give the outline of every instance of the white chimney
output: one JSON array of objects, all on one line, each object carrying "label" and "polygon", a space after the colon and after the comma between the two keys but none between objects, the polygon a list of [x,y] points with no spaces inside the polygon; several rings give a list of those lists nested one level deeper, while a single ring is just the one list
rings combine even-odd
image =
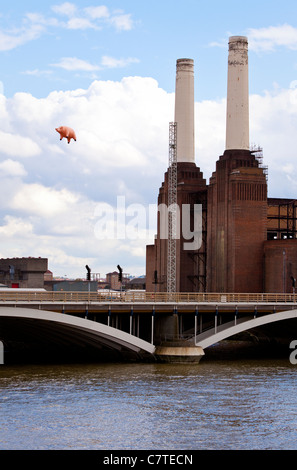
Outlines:
[{"label": "white chimney", "polygon": [[238,36],[229,37],[228,77],[227,104],[226,143],[226,150],[237,149],[249,150],[249,88],[248,65],[248,41],[246,37]]},{"label": "white chimney", "polygon": [[186,162],[195,163],[195,147],[194,140],[195,136],[194,125],[194,61],[191,59],[178,59],[176,65],[176,82],[175,105],[175,121],[177,124],[177,162]]}]

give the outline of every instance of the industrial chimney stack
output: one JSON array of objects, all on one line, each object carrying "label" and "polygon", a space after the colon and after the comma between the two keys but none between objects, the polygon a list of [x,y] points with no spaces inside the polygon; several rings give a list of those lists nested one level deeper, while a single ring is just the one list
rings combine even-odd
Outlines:
[{"label": "industrial chimney stack", "polygon": [[248,41],[246,37],[234,36],[229,38],[227,108],[226,150],[216,163],[216,170],[210,179],[207,203],[208,212],[207,237],[207,290],[217,292],[262,292],[263,286],[263,245],[267,236],[267,186],[266,177],[255,156],[249,149],[249,94],[248,71]]},{"label": "industrial chimney stack", "polygon": [[[162,231],[161,214],[158,215],[158,227],[154,245],[147,245],[146,278],[146,289],[150,291],[167,292],[169,285],[171,293],[174,289],[178,292],[192,292],[205,291],[206,279],[206,227],[207,189],[206,182],[200,169],[195,163],[194,122],[194,59],[182,58],[176,61],[176,75],[175,110],[174,122],[176,123],[176,134],[174,131],[174,145],[169,139],[169,161],[168,170],[165,174],[163,183],[159,190],[158,203],[159,208],[177,204],[179,209],[176,216],[177,237],[164,237]],[[184,238],[183,224],[187,220],[184,207],[189,209],[190,220],[188,225],[191,231],[195,226],[195,206],[201,204],[202,209],[202,238],[201,249],[193,245],[189,249],[193,239]],[[175,226],[169,218],[164,222],[168,224],[168,233],[172,233],[170,229]],[[173,148],[175,166],[170,164],[171,154]],[[172,205],[171,197],[173,193],[175,201]]]},{"label": "industrial chimney stack", "polygon": [[175,121],[177,124],[177,162],[195,163],[195,148],[194,139],[195,135],[194,126],[194,61],[191,59],[178,59],[176,65],[176,82],[175,105]]},{"label": "industrial chimney stack", "polygon": [[228,76],[227,107],[226,147],[226,150],[249,150],[249,88],[248,65],[248,41],[246,37],[240,36],[234,36],[229,38]]}]

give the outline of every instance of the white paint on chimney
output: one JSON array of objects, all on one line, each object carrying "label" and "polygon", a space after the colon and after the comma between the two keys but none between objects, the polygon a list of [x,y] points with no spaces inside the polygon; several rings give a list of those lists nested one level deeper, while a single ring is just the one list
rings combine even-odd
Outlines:
[{"label": "white paint on chimney", "polygon": [[175,105],[175,121],[177,124],[177,162],[188,162],[195,163],[195,147],[194,140],[195,136],[194,125],[194,61],[191,59],[178,59],[176,65],[176,82]]},{"label": "white paint on chimney", "polygon": [[226,145],[226,150],[239,149],[249,150],[249,88],[248,65],[248,41],[246,37],[240,36],[233,36],[229,38],[228,76],[227,105]]}]

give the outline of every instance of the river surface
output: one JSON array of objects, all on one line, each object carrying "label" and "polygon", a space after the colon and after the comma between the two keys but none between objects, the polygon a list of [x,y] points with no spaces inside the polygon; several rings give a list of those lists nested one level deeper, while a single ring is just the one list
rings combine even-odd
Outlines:
[{"label": "river surface", "polygon": [[289,360],[218,361],[202,362],[196,365],[136,364],[83,364],[61,365],[30,365],[0,366],[0,450],[7,450],[163,450],[256,450],[297,449],[297,365],[291,365]]}]

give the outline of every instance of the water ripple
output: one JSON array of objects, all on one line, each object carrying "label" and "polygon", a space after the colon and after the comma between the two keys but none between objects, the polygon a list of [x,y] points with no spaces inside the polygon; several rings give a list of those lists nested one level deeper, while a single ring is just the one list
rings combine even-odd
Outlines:
[{"label": "water ripple", "polygon": [[249,361],[241,363],[202,363],[198,365],[137,364],[36,366],[9,367],[5,366],[0,369],[0,449],[131,449],[179,449],[183,450],[214,449],[297,449],[297,400],[295,391],[296,371],[287,361],[266,361],[258,362]]}]

